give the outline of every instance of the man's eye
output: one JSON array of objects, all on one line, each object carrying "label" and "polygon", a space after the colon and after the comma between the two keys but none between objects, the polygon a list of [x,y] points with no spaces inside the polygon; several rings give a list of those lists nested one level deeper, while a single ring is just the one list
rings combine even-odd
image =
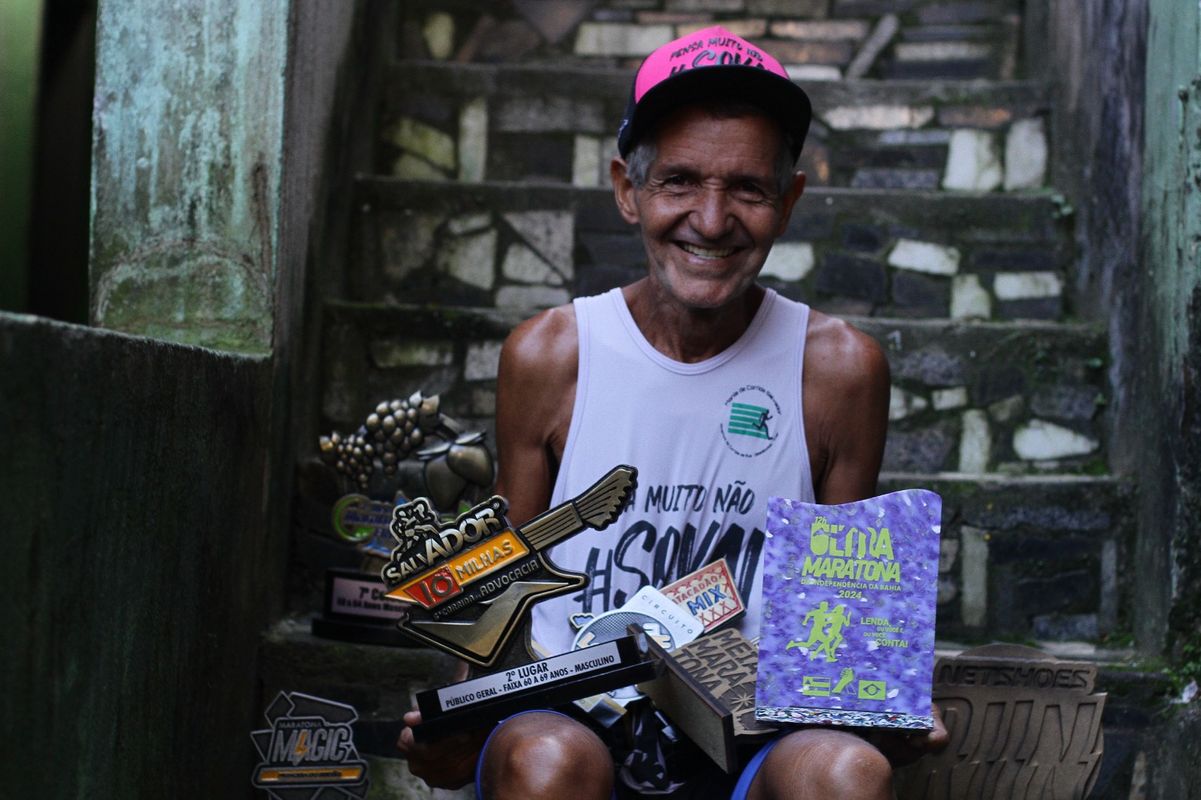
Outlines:
[{"label": "man's eye", "polygon": [[686,176],[680,175],[668,175],[663,180],[663,184],[670,186],[680,186],[687,185],[689,181]]},{"label": "man's eye", "polygon": [[758,184],[750,181],[744,181],[735,186],[735,190],[739,195],[758,198],[766,196],[766,192],[764,188]]}]

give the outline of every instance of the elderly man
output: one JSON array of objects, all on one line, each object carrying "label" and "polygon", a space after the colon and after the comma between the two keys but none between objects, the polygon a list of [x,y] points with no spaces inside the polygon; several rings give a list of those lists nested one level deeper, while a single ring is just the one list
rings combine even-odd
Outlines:
[{"label": "elderly man", "polygon": [[[804,175],[793,170],[811,119],[808,99],[775,60],[748,42],[716,26],[670,43],[648,57],[638,71],[610,174],[622,218],[639,227],[646,252],[647,276],[628,286],[542,313],[516,327],[503,348],[498,384],[499,491],[509,498],[511,519],[518,523],[583,490],[612,465],[625,462],[639,468],[639,495],[611,530],[577,536],[553,550],[555,563],[593,578],[587,590],[540,603],[533,611],[532,639],[547,655],[571,649],[571,618],[611,610],[647,583],[661,585],[716,558],[726,558],[749,607],[740,627],[748,639],[758,636],[761,553],[768,495],[839,504],[874,495],[886,432],[889,385],[887,362],[875,342],[849,325],[760,287],[755,281],[804,188]],[[436,786],[461,786],[475,776],[478,791],[487,798],[605,798],[653,792],[674,797],[891,798],[890,760],[866,739],[841,729],[804,729],[785,734],[755,754],[742,776],[725,777],[701,759],[661,752],[659,745],[630,752],[575,718],[550,710],[516,715],[495,728],[428,745],[415,745],[407,730],[400,741],[414,772]],[[942,736],[908,744],[882,738],[881,743],[917,750]]]}]

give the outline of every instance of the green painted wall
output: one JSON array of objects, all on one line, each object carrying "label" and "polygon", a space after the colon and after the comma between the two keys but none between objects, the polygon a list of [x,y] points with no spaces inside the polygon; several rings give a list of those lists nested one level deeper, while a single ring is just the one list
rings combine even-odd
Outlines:
[{"label": "green painted wall", "polygon": [[27,308],[28,296],[27,264],[29,257],[29,230],[32,202],[32,180],[42,14],[42,0],[6,0],[0,7],[0,123],[0,184],[4,189],[0,196],[0,309],[23,311]]},{"label": "green painted wall", "polygon": [[92,196],[91,315],[109,331],[0,312],[0,626],[6,641],[0,652],[0,751],[0,796],[56,800],[149,798],[249,798],[254,752],[248,733],[263,722],[256,658],[263,630],[283,609],[293,469],[311,393],[303,368],[306,272],[324,250],[329,154],[337,146],[335,97],[352,50],[358,4],[300,0],[262,4],[209,0],[180,4],[145,0],[102,0],[99,13]]},{"label": "green painted wall", "polygon": [[151,0],[104,0],[99,7],[92,169],[91,314],[93,324],[113,329],[240,352],[265,353],[271,350],[278,259],[285,95],[290,3],[250,3],[222,0],[180,4]]},{"label": "green painted wall", "polygon": [[1139,616],[1135,631],[1144,647],[1155,652],[1165,646],[1179,654],[1186,638],[1201,644],[1201,396],[1201,94],[1201,8],[1198,3],[1175,0],[1149,0],[1143,193],[1143,258],[1140,279],[1140,371],[1137,377],[1137,417],[1148,431],[1140,457],[1139,477],[1143,495],[1136,563]]},{"label": "green painted wall", "polygon": [[286,545],[286,507],[272,482],[283,407],[272,400],[270,360],[223,354],[30,317],[0,314],[0,364],[4,365],[1,396],[0,523],[4,545],[0,568],[0,686],[0,715],[5,719],[0,786],[5,797],[53,800],[248,796],[253,752],[246,735],[261,713],[254,672],[259,635],[281,604]]}]

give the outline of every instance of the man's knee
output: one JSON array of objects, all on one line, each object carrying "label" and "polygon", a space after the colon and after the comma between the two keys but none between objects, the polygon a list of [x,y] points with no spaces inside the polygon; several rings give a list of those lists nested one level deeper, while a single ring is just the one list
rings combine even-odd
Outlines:
[{"label": "man's knee", "polygon": [[508,800],[512,798],[550,798],[571,797],[575,800],[607,799],[611,796],[613,775],[612,762],[607,749],[598,737],[582,724],[561,715],[549,713],[529,713],[510,719],[495,732],[485,751],[481,777],[486,800]]},{"label": "man's knee", "polygon": [[884,800],[892,797],[892,771],[887,759],[878,749],[855,735],[842,731],[809,729],[791,734],[779,742],[768,755],[756,779],[751,796],[754,800],[805,800],[812,798],[847,800]]}]

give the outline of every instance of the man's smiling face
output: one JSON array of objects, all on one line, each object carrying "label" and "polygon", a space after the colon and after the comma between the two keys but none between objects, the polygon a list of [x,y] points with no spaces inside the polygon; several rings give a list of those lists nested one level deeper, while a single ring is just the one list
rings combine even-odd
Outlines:
[{"label": "man's smiling face", "polygon": [[661,121],[656,132],[656,155],[643,186],[636,188],[622,170],[614,170],[616,201],[625,220],[639,225],[647,254],[650,280],[662,297],[684,309],[720,309],[740,298],[755,280],[775,239],[784,231],[793,205],[803,189],[803,176],[798,174],[787,193],[780,195],[775,169],[784,138],[778,124],[763,115],[715,117],[700,107],[686,107]]}]

